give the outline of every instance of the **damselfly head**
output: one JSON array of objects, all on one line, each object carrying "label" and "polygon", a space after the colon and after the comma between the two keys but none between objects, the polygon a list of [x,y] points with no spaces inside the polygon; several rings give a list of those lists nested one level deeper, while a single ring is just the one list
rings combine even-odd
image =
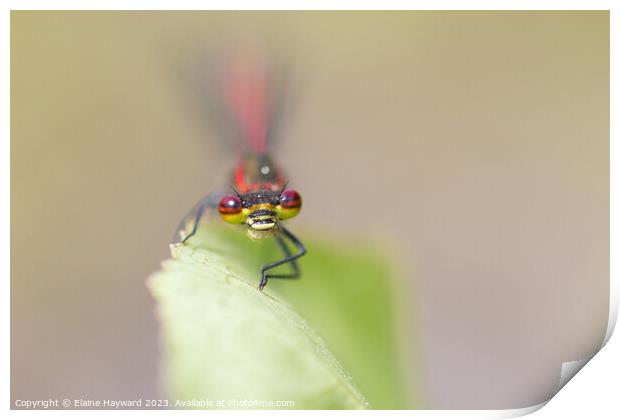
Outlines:
[{"label": "damselfly head", "polygon": [[281,191],[263,190],[242,194],[236,193],[223,197],[219,204],[219,212],[223,220],[232,224],[247,224],[249,237],[256,239],[273,236],[278,230],[280,220],[290,219],[299,213],[302,203],[300,195],[293,189],[285,189]]}]

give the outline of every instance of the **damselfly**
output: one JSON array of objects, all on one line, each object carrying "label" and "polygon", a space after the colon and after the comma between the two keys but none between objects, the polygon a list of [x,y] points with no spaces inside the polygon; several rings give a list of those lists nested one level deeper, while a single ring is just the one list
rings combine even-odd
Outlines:
[{"label": "damselfly", "polygon": [[[211,193],[197,203],[182,220],[177,230],[183,243],[195,235],[205,211],[217,210],[225,222],[244,226],[251,239],[275,238],[284,255],[282,259],[263,265],[260,270],[260,279],[258,287],[261,291],[266,285],[269,279],[282,278],[294,279],[299,277],[300,271],[296,260],[306,254],[306,249],[300,240],[282,225],[282,221],[294,217],[300,212],[302,201],[299,193],[289,187],[279,167],[274,164],[269,152],[269,138],[273,128],[274,112],[277,106],[273,101],[278,98],[269,82],[269,75],[264,67],[255,62],[250,63],[237,60],[226,65],[222,79],[217,85],[225,112],[218,115],[234,126],[230,128],[237,136],[238,159],[230,188],[221,192]],[[284,264],[289,264],[292,272],[284,274],[268,274],[269,270]],[[194,221],[190,232],[186,232],[185,227],[189,221]],[[295,252],[291,252],[287,240],[295,246]]]}]

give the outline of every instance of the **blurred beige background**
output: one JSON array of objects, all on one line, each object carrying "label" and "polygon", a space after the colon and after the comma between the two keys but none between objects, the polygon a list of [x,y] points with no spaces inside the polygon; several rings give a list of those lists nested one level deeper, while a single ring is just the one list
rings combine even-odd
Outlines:
[{"label": "blurred beige background", "polygon": [[515,408],[539,403],[550,396],[558,382],[561,362],[581,358],[595,351],[604,336],[608,317],[609,121],[609,17],[607,12],[15,12],[11,15],[11,151],[12,170],[11,399],[58,398],[145,398],[157,396],[158,330],[144,280],[168,254],[167,244],[178,220],[199,197],[224,182],[231,166],[177,72],[207,47],[229,39],[257,41],[289,53],[296,72],[296,94],[278,156],[304,196],[304,211],[298,223],[309,229],[389,238],[406,262],[411,339],[412,360],[423,369],[410,372],[429,408]]}]

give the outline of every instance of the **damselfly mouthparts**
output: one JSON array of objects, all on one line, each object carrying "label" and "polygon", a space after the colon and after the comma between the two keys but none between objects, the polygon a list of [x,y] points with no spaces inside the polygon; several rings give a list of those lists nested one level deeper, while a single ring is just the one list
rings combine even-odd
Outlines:
[{"label": "damselfly mouthparts", "polygon": [[[229,191],[211,193],[198,202],[182,220],[177,231],[184,243],[196,233],[201,219],[207,209],[217,210],[225,222],[244,226],[250,238],[255,239],[275,238],[284,255],[282,259],[261,266],[258,288],[262,291],[269,279],[280,278],[294,279],[299,277],[300,271],[296,260],[306,254],[306,249],[300,240],[282,225],[282,221],[296,216],[301,209],[302,201],[299,193],[288,187],[280,169],[274,164],[269,152],[269,136],[272,131],[276,106],[273,99],[278,97],[270,88],[266,68],[253,63],[237,61],[227,65],[222,82],[218,84],[227,118],[236,126],[231,130],[237,134],[237,147],[239,156]],[[284,274],[268,274],[268,270],[289,263],[292,272]],[[193,221],[190,233],[185,232],[186,223]],[[295,252],[291,252],[287,240],[295,247]]]}]

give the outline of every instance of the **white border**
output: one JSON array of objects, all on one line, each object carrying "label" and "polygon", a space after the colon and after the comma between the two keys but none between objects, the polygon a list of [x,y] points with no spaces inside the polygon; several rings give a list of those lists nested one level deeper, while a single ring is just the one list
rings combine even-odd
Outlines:
[{"label": "white border", "polygon": [[260,2],[249,0],[180,0],[176,1],[166,0],[123,0],[94,0],[90,1],[76,0],[58,0],[54,2],[35,0],[9,0],[9,10],[69,10],[73,9],[86,10],[610,10],[613,2],[609,0],[594,0],[590,1],[568,0],[543,0],[539,1],[529,0],[518,1],[484,0],[471,1],[445,0],[428,1],[414,0],[387,0],[381,1],[371,0],[300,0],[289,2],[282,0],[264,0]]},{"label": "white border", "polygon": [[[186,0],[170,1],[71,1],[56,1],[53,5],[44,1],[9,1],[7,11],[2,18],[2,56],[6,58],[0,70],[2,75],[2,114],[0,124],[5,134],[5,138],[0,145],[0,192],[5,198],[10,198],[10,128],[9,124],[10,96],[10,75],[8,66],[10,54],[10,10],[52,10],[56,9],[105,10],[347,10],[363,9],[430,10],[558,10],[611,10],[611,46],[618,46],[618,20],[611,1],[468,1],[421,1],[387,0],[382,2],[363,0],[353,2],[324,0],[287,2],[283,1],[262,1],[259,8],[255,1],[231,0],[226,2],[209,0],[199,1]],[[613,339],[594,360],[587,365],[578,381],[571,381],[565,389],[552,399],[548,407],[534,415],[539,418],[579,418],[596,413],[600,415],[593,418],[614,418],[618,415],[617,392],[620,346],[617,339]],[[605,342],[611,337],[618,313],[618,266],[617,262],[619,229],[617,215],[620,209],[618,205],[618,138],[617,115],[618,83],[614,75],[618,74],[617,52],[611,49],[611,101],[610,105],[611,125],[610,163],[611,167],[610,248],[610,320]],[[500,418],[526,414],[540,407],[536,406],[517,410],[462,411],[373,411],[356,413],[361,416],[397,416],[402,414],[422,418]],[[7,199],[1,207],[2,214],[1,229],[2,234],[0,264],[5,277],[2,312],[4,320],[2,326],[6,344],[10,338],[10,207]],[[201,411],[167,411],[131,412],[89,411],[88,416],[96,417],[112,415],[118,417],[141,415],[156,416],[205,416]],[[290,412],[235,411],[231,412],[211,412],[207,415],[216,417],[243,416],[274,418],[291,416]],[[9,345],[4,345],[1,350],[7,368],[2,387],[5,397],[2,401],[4,411],[9,411],[10,379],[10,364]],[[45,411],[46,416],[64,418],[87,414],[77,411]],[[20,417],[37,416],[44,412],[13,410],[10,415]],[[349,413],[322,411],[321,416],[347,416]],[[296,411],[295,415],[313,417],[318,413]]]},{"label": "white border", "polygon": [[97,0],[88,1],[82,0],[58,0],[54,2],[38,0],[8,0],[9,10],[174,10],[612,10],[613,0],[593,0],[589,1],[579,0],[543,0],[539,1],[531,0],[514,1],[482,0],[473,1],[445,0],[430,1],[414,0],[298,0],[292,2],[283,0],[264,0],[259,2],[250,0],[150,0],[111,0],[107,1]]}]

